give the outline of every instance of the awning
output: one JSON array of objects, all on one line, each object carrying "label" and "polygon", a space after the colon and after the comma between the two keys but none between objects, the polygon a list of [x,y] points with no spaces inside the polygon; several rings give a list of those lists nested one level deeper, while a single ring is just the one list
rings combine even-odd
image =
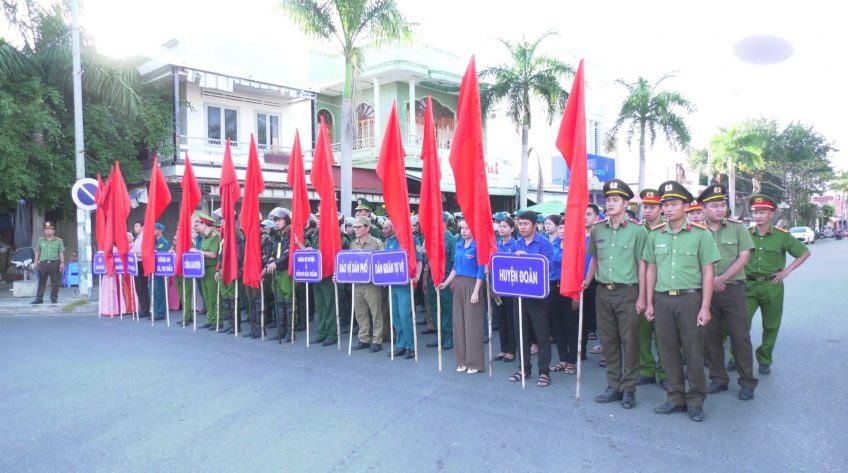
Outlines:
[{"label": "awning", "polygon": [[[513,196],[517,193],[514,187],[499,187],[490,185],[488,188],[490,196]],[[445,179],[443,174],[441,185],[441,190],[445,192],[456,193],[455,184],[452,180]],[[407,170],[406,175],[410,178],[420,181],[422,176],[422,171],[413,171]]]}]

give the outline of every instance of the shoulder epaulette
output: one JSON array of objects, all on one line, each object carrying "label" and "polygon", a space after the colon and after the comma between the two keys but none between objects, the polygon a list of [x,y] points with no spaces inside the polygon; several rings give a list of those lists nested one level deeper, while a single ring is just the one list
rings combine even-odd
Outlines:
[{"label": "shoulder epaulette", "polygon": [[637,225],[641,225],[642,223],[642,222],[634,218],[630,218],[629,220],[631,224],[632,223]]},{"label": "shoulder epaulette", "polygon": [[652,227],[651,226],[651,231],[659,230],[665,226],[665,223],[661,223]]},{"label": "shoulder epaulette", "polygon": [[606,218],[596,221],[594,225],[603,224],[601,223],[606,223],[608,219]]},{"label": "shoulder epaulette", "polygon": [[789,231],[785,229],[775,226],[772,227],[772,228],[783,233],[789,233]]},{"label": "shoulder epaulette", "polygon": [[740,220],[730,218],[725,219],[730,222],[739,224],[743,224],[745,223]]},{"label": "shoulder epaulette", "polygon": [[707,228],[705,225],[693,222],[690,222],[691,225],[697,228],[699,228],[703,230],[707,230]]}]

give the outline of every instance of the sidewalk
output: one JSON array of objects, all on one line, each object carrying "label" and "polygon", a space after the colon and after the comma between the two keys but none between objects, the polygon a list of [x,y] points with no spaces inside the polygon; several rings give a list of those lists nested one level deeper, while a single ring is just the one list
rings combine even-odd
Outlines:
[{"label": "sidewalk", "polygon": [[[96,314],[98,309],[98,299],[87,300],[79,295],[77,287],[60,287],[59,294],[59,304],[49,304],[49,285],[46,291],[44,304],[32,305],[33,297],[19,298],[13,296],[12,283],[0,282],[0,316],[25,315],[49,315],[72,314]],[[96,287],[93,292],[96,296]]]}]

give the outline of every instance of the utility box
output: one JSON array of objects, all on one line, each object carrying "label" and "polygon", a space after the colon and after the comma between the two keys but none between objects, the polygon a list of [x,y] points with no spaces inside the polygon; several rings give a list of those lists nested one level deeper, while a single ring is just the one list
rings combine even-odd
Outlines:
[{"label": "utility box", "polygon": [[15,297],[24,298],[35,297],[37,290],[37,281],[33,280],[23,280],[19,281],[13,281],[13,296]]}]

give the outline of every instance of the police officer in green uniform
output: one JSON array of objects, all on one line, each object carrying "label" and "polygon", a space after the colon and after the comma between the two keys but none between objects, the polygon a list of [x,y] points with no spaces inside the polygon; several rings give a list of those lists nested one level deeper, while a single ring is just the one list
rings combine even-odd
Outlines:
[{"label": "police officer in green uniform", "polygon": [[[337,345],[337,338],[335,288],[332,275],[326,275],[319,283],[310,285],[314,290],[314,316],[316,324],[316,336],[311,342],[323,346]],[[302,248],[306,246],[318,250],[320,246],[319,231],[320,233],[320,219],[315,230],[311,234],[309,239],[306,245],[298,245]],[[343,216],[339,213],[339,225],[343,220]],[[344,244],[345,236],[341,236],[342,244]]]},{"label": "police officer in green uniform", "polygon": [[[238,289],[241,301],[246,301],[244,287],[241,280],[241,273],[243,269],[244,255],[244,247],[245,239],[243,231],[239,228],[235,230],[237,253],[237,261],[238,273],[236,279],[229,283],[225,283],[221,280],[222,276],[221,269],[222,265],[223,251],[219,251],[216,273],[216,280],[220,287],[220,306],[219,311],[220,321],[223,325],[223,329],[220,333],[234,334],[235,330],[236,324],[240,322],[240,311],[236,304],[235,296]],[[212,215],[216,220],[218,227],[224,226],[225,220],[221,208],[214,210]],[[224,242],[223,237],[221,243],[222,249]]]},{"label": "police officer in green uniform", "polygon": [[207,323],[200,328],[215,330],[217,319],[217,293],[218,287],[216,281],[216,266],[221,243],[220,235],[215,228],[215,219],[208,214],[198,213],[198,229],[202,235],[202,239],[199,248],[193,248],[192,251],[202,252],[204,259],[204,275],[200,280],[201,291],[204,299],[207,311]]},{"label": "police officer in green uniform", "polygon": [[[155,320],[164,320],[166,316],[167,295],[164,277],[154,275],[153,287],[154,297],[154,305],[153,310]],[[165,227],[162,223],[156,223],[154,232],[155,240],[154,246],[156,252],[164,252],[170,250],[170,244],[163,234]]]},{"label": "police officer in green uniform", "polygon": [[[666,374],[659,357],[659,349],[656,343],[654,322],[640,316],[639,326],[640,372],[636,382],[636,386],[658,382],[665,391],[669,388]],[[648,233],[654,227],[662,223],[661,204],[658,191],[652,188],[643,188],[639,194],[642,205],[643,224]],[[654,348],[656,352],[657,358],[654,357]]]},{"label": "police officer in green uniform", "polygon": [[[441,305],[441,323],[442,349],[449,350],[453,348],[452,302],[453,300],[451,290],[442,290],[438,292],[439,302]],[[445,260],[444,277],[450,274],[454,263],[453,258],[456,245],[456,240],[448,229],[448,225],[452,218],[450,212],[443,212],[444,245],[445,249]],[[436,286],[444,281],[435,282],[432,278],[432,273],[428,271],[427,276],[427,284],[428,298],[430,302],[430,306],[435,313],[437,306],[437,295]],[[438,338],[426,344],[427,347],[437,347],[438,343]]]},{"label": "police officer in green uniform", "polygon": [[55,304],[58,303],[58,294],[64,268],[64,257],[65,247],[62,239],[55,236],[55,226],[53,222],[49,221],[45,221],[43,230],[45,235],[39,239],[36,245],[34,253],[34,261],[32,266],[34,271],[38,271],[38,286],[36,298],[31,304],[42,304],[48,276],[51,281],[51,303]]},{"label": "police officer in green uniform", "polygon": [[[773,358],[773,352],[782,317],[784,293],[784,279],[808,259],[811,253],[804,245],[785,230],[770,224],[778,204],[770,196],[759,194],[750,197],[750,203],[754,225],[750,230],[754,246],[753,253],[745,269],[747,280],[746,292],[749,323],[759,307],[762,318],[762,344],[756,349],[756,356],[759,366],[758,373],[765,375],[769,374]],[[786,256],[787,252],[796,259],[786,267]]]},{"label": "police officer in green uniform", "polygon": [[[370,348],[372,352],[378,352],[382,349],[383,323],[382,295],[380,287],[369,284],[354,284],[354,313],[359,326],[358,339],[358,344],[353,346],[352,350],[359,350]],[[384,249],[381,241],[371,235],[371,220],[365,215],[356,217],[354,226],[355,238],[350,245],[352,250],[378,251]]]},{"label": "police officer in green uniform", "polygon": [[606,371],[607,388],[604,393],[596,396],[595,402],[606,403],[620,400],[623,408],[629,409],[635,406],[636,379],[639,372],[639,314],[645,309],[645,263],[641,257],[647,238],[647,231],[635,220],[630,220],[624,210],[635,194],[626,183],[618,179],[612,179],[604,184],[603,191],[606,198],[606,218],[595,223],[591,231],[587,251],[591,256],[588,272],[583,287],[588,288],[593,279],[597,280],[595,304],[599,336],[607,362]]},{"label": "police officer in green uniform", "polygon": [[[699,423],[704,420],[703,403],[706,397],[706,384],[704,370],[703,329],[711,320],[710,307],[713,289],[714,263],[721,259],[714,240],[706,227],[687,221],[685,211],[693,197],[685,187],[676,181],[666,181],[659,188],[663,212],[667,221],[654,227],[649,235],[642,257],[647,262],[646,287],[647,305],[645,316],[650,320],[654,320],[659,349],[669,380],[666,403],[653,409],[659,414],[687,411],[690,419]],[[685,355],[687,367],[685,377],[681,352]],[[690,386],[686,392],[686,380]]]},{"label": "police officer in green uniform", "polygon": [[369,219],[370,225],[369,234],[376,239],[382,239],[381,231],[373,223],[372,211],[373,213],[373,206],[366,198],[357,198],[357,205],[354,210],[354,216],[357,217],[363,216]]},{"label": "police officer in green uniform", "polygon": [[290,301],[292,297],[292,279],[288,272],[288,262],[290,247],[290,231],[291,219],[289,210],[281,207],[276,207],[269,214],[269,219],[274,222],[276,230],[271,236],[270,244],[265,248],[271,252],[265,255],[266,265],[262,274],[269,274],[273,278],[272,289],[274,297],[275,321],[278,331],[277,343],[290,342],[293,335],[288,333],[289,327],[288,318]]},{"label": "police officer in green uniform", "polygon": [[741,389],[738,396],[743,400],[752,400],[758,381],[753,375],[753,353],[746,304],[744,267],[749,260],[753,246],[750,234],[742,222],[726,217],[727,209],[727,190],[724,185],[716,184],[707,187],[698,197],[698,201],[702,206],[707,226],[715,241],[722,259],[716,263],[711,306],[712,322],[706,326],[705,340],[707,355],[707,360],[711,382],[707,387],[707,394],[713,394],[728,390],[729,378],[724,363],[724,350],[723,343],[725,328],[730,336],[732,349],[737,355],[739,370],[738,382]]}]

